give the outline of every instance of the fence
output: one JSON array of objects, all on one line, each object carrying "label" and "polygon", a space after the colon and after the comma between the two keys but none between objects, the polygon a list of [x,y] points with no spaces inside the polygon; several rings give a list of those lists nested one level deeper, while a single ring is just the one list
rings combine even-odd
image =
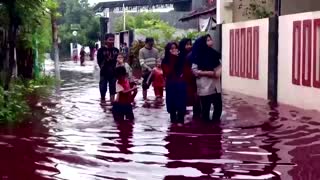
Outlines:
[{"label": "fence", "polygon": [[223,25],[222,43],[223,81],[223,89],[237,92],[265,99],[274,99],[281,103],[287,104],[303,108],[320,110],[320,11],[314,12],[282,16],[278,19],[264,19]]},{"label": "fence", "polygon": [[279,56],[278,67],[279,67],[278,74],[279,85],[278,90],[278,101],[282,103],[289,104],[303,108],[320,110],[320,12],[310,12],[312,13],[307,13],[283,16],[279,17],[279,51],[278,58]]},{"label": "fence", "polygon": [[223,75],[222,80],[224,89],[239,92],[245,94],[267,99],[268,95],[268,41],[269,19],[264,19],[260,20],[237,23],[223,25],[222,48]]}]

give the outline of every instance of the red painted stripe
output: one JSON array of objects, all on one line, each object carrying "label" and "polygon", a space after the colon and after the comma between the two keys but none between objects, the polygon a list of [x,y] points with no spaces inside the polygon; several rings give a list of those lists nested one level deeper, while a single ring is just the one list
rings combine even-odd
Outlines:
[{"label": "red painted stripe", "polygon": [[[292,54],[293,52],[292,67],[292,83],[296,85],[300,85],[301,67],[300,69],[301,59],[301,21],[294,21],[293,24],[293,47]],[[295,77],[297,74],[297,78]],[[297,38],[296,36],[297,33]],[[297,48],[297,53],[296,51]],[[297,56],[299,57],[296,57]]]},{"label": "red painted stripe", "polygon": [[259,26],[255,26],[257,27],[253,27],[253,31],[254,47],[253,45],[254,50],[253,65],[253,79],[259,80]]},{"label": "red painted stripe", "polygon": [[238,29],[236,29],[235,40],[235,49],[236,53],[234,54],[236,54],[234,60],[235,76],[238,76],[239,78],[240,73],[239,68],[240,52],[240,30]]},{"label": "red painted stripe", "polygon": [[311,52],[312,44],[312,20],[304,20],[303,23],[303,45],[302,54],[303,52],[302,59],[302,85],[311,87],[311,70],[312,56]]},{"label": "red painted stripe", "polygon": [[252,27],[251,27],[247,29],[247,47],[246,45],[247,49],[247,62],[246,77],[250,79],[252,79],[252,52],[253,52],[252,47],[253,47],[252,44],[253,44],[252,41]]},{"label": "red painted stripe", "polygon": [[230,30],[230,50],[229,57],[230,55],[229,60],[230,58],[229,67],[230,69],[229,70],[230,76],[234,76],[234,30],[232,30],[234,29]]},{"label": "red painted stripe", "polygon": [[[318,70],[319,72],[319,74],[317,74],[317,65],[318,63],[320,68],[320,48],[319,46],[320,42],[318,42],[318,37],[319,39],[320,34],[317,33],[320,31],[320,19],[315,19],[314,22],[314,40],[313,38],[314,45],[313,50],[314,48],[314,54],[313,71],[313,86],[317,88],[320,88],[320,69]],[[317,80],[317,77],[319,77],[319,80]],[[318,53],[318,58],[317,55],[317,51]]]},{"label": "red painted stripe", "polygon": [[240,69],[240,76],[243,78],[247,77],[246,76],[246,69],[245,71],[246,67],[246,28],[242,28],[241,31],[241,46],[240,44],[241,52]]}]

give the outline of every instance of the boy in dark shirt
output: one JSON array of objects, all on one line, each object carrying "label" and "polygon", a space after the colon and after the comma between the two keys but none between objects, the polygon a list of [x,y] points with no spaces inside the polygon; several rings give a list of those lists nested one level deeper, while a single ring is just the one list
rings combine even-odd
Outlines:
[{"label": "boy in dark shirt", "polygon": [[133,100],[132,95],[133,97],[134,91],[138,88],[135,86],[131,88],[130,85],[129,79],[128,79],[126,70],[124,66],[120,66],[116,68],[116,75],[117,79],[116,86],[116,90],[117,96],[115,101],[113,104],[113,111],[114,119],[117,120],[124,120],[125,118],[129,120],[133,120],[134,118],[133,110],[132,105]]},{"label": "boy in dark shirt", "polygon": [[115,71],[117,60],[117,56],[119,52],[119,50],[118,49],[114,47],[114,43],[115,37],[113,34],[106,34],[105,39],[105,46],[103,46],[98,50],[97,57],[98,64],[101,70],[100,73],[100,81],[99,85],[101,97],[101,101],[104,103],[107,90],[109,83],[110,100],[112,104],[114,101],[115,96],[116,92],[115,85],[116,82]]}]

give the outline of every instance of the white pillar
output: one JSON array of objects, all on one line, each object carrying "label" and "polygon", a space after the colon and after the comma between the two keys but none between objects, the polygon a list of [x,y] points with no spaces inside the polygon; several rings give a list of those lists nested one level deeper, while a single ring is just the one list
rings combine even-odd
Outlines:
[{"label": "white pillar", "polygon": [[217,24],[221,24],[222,23],[222,19],[221,8],[223,8],[223,4],[222,0],[217,0],[216,3],[216,18]]},{"label": "white pillar", "polygon": [[127,30],[126,29],[126,18],[125,9],[125,5],[123,2],[123,31]]}]

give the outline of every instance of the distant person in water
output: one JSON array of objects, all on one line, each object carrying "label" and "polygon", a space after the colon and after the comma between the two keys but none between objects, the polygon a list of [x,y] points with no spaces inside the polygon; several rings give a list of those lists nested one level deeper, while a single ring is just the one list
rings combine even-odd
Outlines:
[{"label": "distant person in water", "polygon": [[82,47],[80,53],[80,60],[81,66],[84,66],[86,51],[85,53],[84,47]]},{"label": "distant person in water", "polygon": [[[132,69],[128,63],[126,61],[125,54],[121,53],[119,53],[117,57],[117,63],[116,67],[120,67],[121,66],[125,67],[127,75],[128,81],[129,79],[130,87],[132,88],[136,86],[136,84],[135,80],[133,76]],[[134,99],[136,96],[138,92],[138,91],[136,88],[133,92],[132,97],[133,98],[132,101],[134,101]]]},{"label": "distant person in water", "polygon": [[78,53],[77,49],[74,49],[73,52],[73,59],[74,63],[77,63],[78,59]]},{"label": "distant person in water", "polygon": [[97,69],[98,69],[97,55],[98,49],[99,49],[99,45],[97,43],[95,46],[94,53],[93,58],[94,56],[93,60],[94,58],[94,68]]},{"label": "distant person in water", "polygon": [[154,68],[153,69],[148,79],[148,83],[153,79],[152,85],[154,89],[154,93],[156,97],[156,100],[159,102],[163,100],[163,94],[165,83],[163,75],[163,71],[161,67],[161,61],[159,58],[156,62],[156,67]]},{"label": "distant person in water", "polygon": [[116,77],[117,75],[116,90],[117,96],[114,103],[113,104],[113,111],[114,119],[117,120],[126,120],[124,119],[130,120],[134,120],[134,116],[133,111],[132,102],[134,91],[138,88],[135,86],[130,88],[130,84],[125,67],[124,66],[120,66],[116,68]]},{"label": "distant person in water", "polygon": [[117,62],[117,57],[119,53],[118,49],[114,47],[115,36],[112,34],[106,34],[105,39],[105,43],[98,51],[97,57],[99,68],[100,66],[100,82],[99,84],[101,99],[102,102],[105,102],[105,97],[107,92],[108,86],[109,84],[110,99],[111,103],[113,103],[115,98],[116,90],[116,86],[115,88],[116,83],[115,70]]},{"label": "distant person in water", "polygon": [[148,83],[148,79],[153,69],[156,65],[156,62],[159,58],[159,51],[155,48],[154,47],[154,39],[149,37],[147,37],[145,43],[145,47],[141,48],[139,52],[139,60],[142,67],[143,73],[143,81],[142,85],[143,91],[143,99],[146,100],[147,100],[147,91],[149,88],[152,82],[152,78]]},{"label": "distant person in water", "polygon": [[122,51],[121,51],[125,56],[127,59],[129,54],[129,49],[127,44],[128,43],[124,42],[122,47]]}]

